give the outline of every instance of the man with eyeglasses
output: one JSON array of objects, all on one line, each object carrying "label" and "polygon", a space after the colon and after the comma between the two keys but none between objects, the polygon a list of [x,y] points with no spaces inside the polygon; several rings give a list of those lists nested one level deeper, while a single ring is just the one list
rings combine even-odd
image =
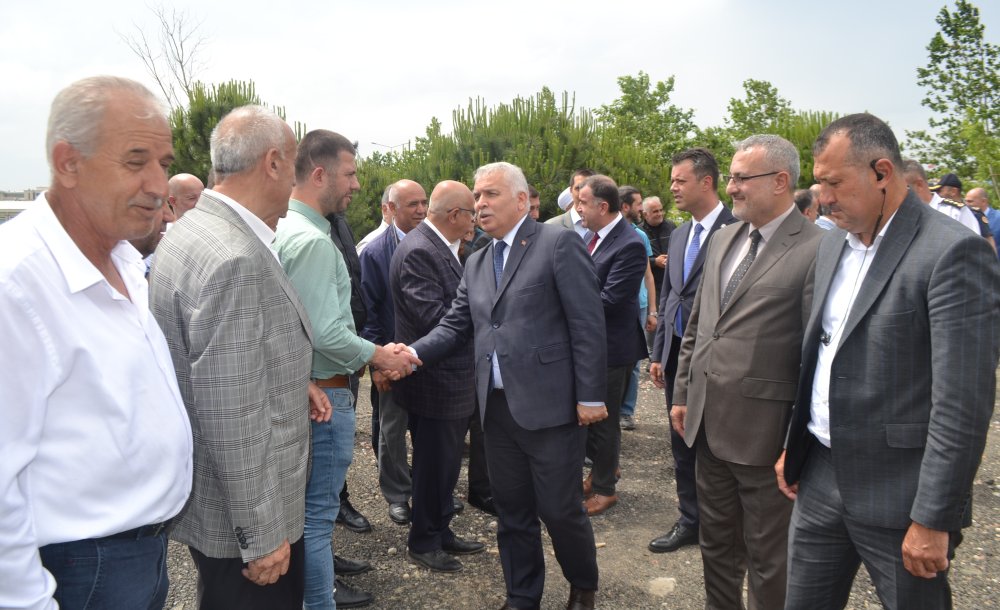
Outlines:
[{"label": "man with eyeglasses", "polygon": [[[412,514],[408,539],[408,556],[415,562],[437,572],[458,572],[463,564],[453,556],[480,553],[486,548],[480,542],[463,540],[455,535],[449,525],[454,514],[453,493],[460,470],[463,441],[476,406],[473,343],[469,341],[436,364],[420,368],[412,377],[393,384],[394,401],[406,410],[413,448],[412,467]],[[401,241],[392,258],[389,277],[395,316],[395,338],[405,343],[413,342],[431,331],[448,310],[456,295],[463,271],[458,255],[462,237],[473,228],[475,200],[471,191],[465,184],[450,180],[439,183],[432,192],[427,217]]]},{"label": "man with eyeglasses", "polygon": [[[740,221],[719,229],[707,246],[702,282],[681,342],[670,421],[689,447],[696,447],[696,479],[701,548],[708,608],[741,608],[743,579],[749,571],[749,606],[764,608],[783,608],[786,579],[787,533],[792,504],[775,485],[773,463],[781,453],[795,395],[803,333],[811,302],[816,249],[823,231],[797,212],[793,197],[801,166],[796,146],[775,135],[757,135],[740,142],[731,163],[727,192],[733,200],[733,213]],[[738,558],[746,556],[746,570]]]}]

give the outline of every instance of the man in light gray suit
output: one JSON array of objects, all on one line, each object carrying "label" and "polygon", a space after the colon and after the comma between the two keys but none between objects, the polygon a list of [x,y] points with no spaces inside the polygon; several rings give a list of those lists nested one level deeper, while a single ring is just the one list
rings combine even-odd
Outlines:
[{"label": "man in light gray suit", "polygon": [[819,249],[813,306],[802,351],[802,372],[785,454],[776,466],[780,487],[796,500],[789,537],[788,608],[816,609],[845,607],[859,563],[863,560],[885,608],[951,608],[947,571],[962,528],[969,523],[972,482],[983,451],[995,396],[995,372],[1000,342],[1000,276],[993,251],[985,241],[959,223],[922,204],[907,188],[897,140],[887,125],[873,115],[859,114],[836,120],[822,132],[813,147],[821,205],[828,206],[838,227],[825,235]]},{"label": "man in light gray suit", "polygon": [[199,574],[198,595],[201,608],[302,608],[304,495],[309,455],[309,401],[307,396],[312,356],[310,322],[270,245],[278,218],[286,213],[294,176],[296,141],[288,125],[269,110],[249,105],[232,111],[217,126],[211,136],[211,154],[216,177],[215,190],[205,190],[195,208],[186,213],[161,241],[150,277],[150,305],[170,348],[182,396],[190,416],[194,441],[194,482],[190,500],[170,537],[189,546]]},{"label": "man in light gray suit", "polygon": [[410,345],[428,366],[438,362],[473,338],[477,396],[484,428],[487,462],[499,520],[498,543],[507,589],[505,608],[539,608],[545,573],[539,518],[545,523],[560,566],[571,587],[568,609],[593,608],[598,575],[592,527],[583,510],[580,481],[587,425],[606,418],[605,395],[606,357],[605,325],[595,267],[576,233],[536,222],[528,216],[528,185],[520,168],[503,162],[482,166],[475,174],[474,195],[481,225],[494,238],[491,244],[469,257],[451,309],[428,335]]},{"label": "man in light gray suit", "polygon": [[[727,180],[734,216],[743,221],[719,229],[707,246],[703,276],[680,348],[671,415],[672,424],[689,447],[696,447],[696,483],[707,608],[741,608],[744,573],[749,572],[749,607],[779,609],[784,604],[787,527],[793,505],[780,493],[773,479],[773,464],[781,452],[794,397],[799,368],[799,351],[809,307],[816,250],[822,231],[799,214],[792,198],[799,174],[799,155],[793,144],[777,136],[761,134],[738,143]],[[743,566],[744,545],[747,571]]]}]

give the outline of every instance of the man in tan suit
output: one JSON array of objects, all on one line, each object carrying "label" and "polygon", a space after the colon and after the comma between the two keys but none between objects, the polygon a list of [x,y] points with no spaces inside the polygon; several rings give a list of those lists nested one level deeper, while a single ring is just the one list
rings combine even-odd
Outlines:
[{"label": "man in tan suit", "polygon": [[798,152],[792,144],[777,136],[759,135],[740,141],[725,180],[738,222],[719,230],[708,246],[703,278],[680,349],[671,421],[688,446],[697,445],[696,475],[707,608],[742,608],[743,556],[749,573],[749,608],[782,608],[785,601],[787,530],[793,504],[778,491],[772,467],[782,448],[797,384],[803,329],[809,313],[816,250],[822,231],[798,213],[792,200],[800,169]]}]

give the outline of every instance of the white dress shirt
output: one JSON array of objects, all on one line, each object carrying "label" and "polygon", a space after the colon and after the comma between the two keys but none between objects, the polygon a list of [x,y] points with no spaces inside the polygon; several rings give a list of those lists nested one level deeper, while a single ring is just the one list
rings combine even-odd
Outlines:
[{"label": "white dress shirt", "polygon": [[697,225],[701,225],[703,230],[701,240],[700,247],[704,247],[704,240],[708,235],[721,212],[725,208],[720,200],[716,207],[699,221],[695,221],[692,217],[692,223],[690,227],[685,245],[684,252],[687,253],[693,238],[695,227]]},{"label": "white dress shirt", "polygon": [[150,312],[142,258],[128,242],[120,242],[110,254],[132,300],[117,291],[77,247],[54,214],[43,194],[33,206],[0,228],[0,418],[0,607],[54,608],[54,579],[42,566],[37,548],[54,543],[101,537],[173,518],[182,508],[192,488],[192,434],[165,338]]},{"label": "white dress shirt", "polygon": [[582,223],[582,218],[577,211],[575,206],[571,205],[569,210],[570,218],[573,224],[574,229],[581,238],[585,237],[589,231]]},{"label": "white dress shirt", "polygon": [[456,259],[461,263],[461,260],[459,256],[459,250],[461,243],[461,239],[453,241],[449,241],[427,217],[422,221],[428,225],[431,229],[443,242],[449,249]]},{"label": "white dress shirt", "polygon": [[832,366],[848,316],[894,214],[884,225],[870,247],[866,248],[856,235],[848,234],[846,238],[848,246],[843,252],[832,280],[822,315],[823,340],[819,344],[818,355],[812,387],[809,430],[825,447],[831,447],[829,391]]},{"label": "white dress shirt", "polygon": [[378,227],[364,236],[360,242],[356,246],[356,251],[359,256],[364,249],[364,248],[373,241],[387,229],[389,225],[383,217],[383,219]]},{"label": "white dress shirt", "polygon": [[980,235],[980,230],[979,223],[974,214],[967,206],[957,206],[946,203],[942,197],[935,191],[928,205],[945,215],[961,223],[978,235]]},{"label": "white dress shirt", "polygon": [[787,217],[798,208],[793,203],[788,209],[777,217],[761,227],[757,227],[748,222],[743,241],[738,243],[737,247],[731,248],[724,258],[722,265],[723,273],[720,274],[720,295],[725,293],[726,288],[734,272],[749,251],[751,243],[750,235],[755,229],[760,231],[761,236],[756,256],[759,257],[764,250],[767,244]]},{"label": "white dress shirt", "polygon": [[598,240],[590,253],[592,257],[604,242],[606,237],[615,226],[622,220],[622,215],[616,212],[616,216],[606,225],[597,231]]},{"label": "white dress shirt", "polygon": [[278,255],[273,247],[273,243],[275,238],[275,232],[255,214],[241,204],[226,195],[210,189],[205,189],[204,193],[208,193],[234,210],[249,227],[252,231],[268,249],[277,261]]}]

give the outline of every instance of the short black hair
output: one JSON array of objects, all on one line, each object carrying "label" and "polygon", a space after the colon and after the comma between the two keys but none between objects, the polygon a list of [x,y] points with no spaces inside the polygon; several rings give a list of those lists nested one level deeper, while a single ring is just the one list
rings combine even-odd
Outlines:
[{"label": "short black hair", "polygon": [[826,127],[817,138],[812,147],[813,157],[820,155],[826,148],[834,135],[843,134],[850,141],[850,154],[853,162],[865,165],[878,158],[886,158],[899,170],[904,166],[898,142],[893,132],[885,122],[870,113],[858,113],[839,118]]},{"label": "short black hair", "polygon": [[586,178],[596,175],[596,173],[594,170],[587,168],[578,169],[571,175],[568,186],[572,187],[575,179],[578,176],[582,176]]},{"label": "short black hair", "polygon": [[794,192],[794,201],[799,211],[803,213],[813,205],[813,195],[811,189],[800,189]]},{"label": "short black hair", "polygon": [[583,185],[589,187],[593,193],[595,198],[607,202],[609,207],[609,212],[617,212],[621,210],[618,187],[615,182],[608,176],[595,174],[586,179]]},{"label": "short black hair", "polygon": [[675,154],[672,158],[672,165],[678,165],[685,161],[691,161],[695,175],[700,180],[707,176],[711,176],[713,189],[717,189],[719,181],[720,173],[718,163],[712,152],[705,148],[701,147],[695,147]]},{"label": "short black hair", "polygon": [[529,198],[538,198],[539,196],[539,191],[534,187],[530,185],[529,184],[528,190]]},{"label": "short black hair", "polygon": [[637,194],[641,195],[640,191],[635,187],[628,185],[622,185],[618,189],[620,204],[626,204],[630,206],[632,205],[633,196]]},{"label": "short black hair", "polygon": [[337,163],[340,152],[347,151],[352,155],[356,154],[356,145],[340,134],[327,130],[320,129],[309,132],[303,137],[298,146],[295,164],[296,181],[305,182],[315,167],[322,167],[327,170],[332,164]]}]

